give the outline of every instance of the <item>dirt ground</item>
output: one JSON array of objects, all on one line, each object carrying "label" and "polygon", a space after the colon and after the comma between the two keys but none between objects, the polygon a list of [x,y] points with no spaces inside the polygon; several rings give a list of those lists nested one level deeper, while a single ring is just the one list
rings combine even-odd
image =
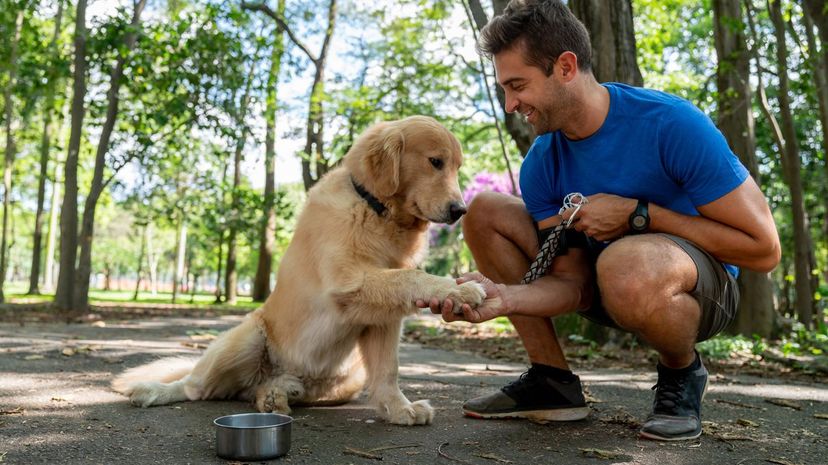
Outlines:
[{"label": "dirt ground", "polygon": [[[463,400],[498,388],[524,371],[524,364],[478,355],[486,350],[440,345],[426,336],[409,333],[407,340],[427,343],[404,342],[400,353],[402,389],[410,399],[430,399],[437,412],[432,426],[402,427],[385,424],[361,401],[338,407],[295,409],[291,453],[272,463],[321,464],[365,464],[377,462],[403,464],[526,464],[549,463],[576,464],[821,464],[828,463],[828,386],[823,378],[778,370],[754,371],[709,363],[712,384],[704,403],[704,435],[698,440],[679,443],[662,443],[638,439],[637,430],[650,407],[655,376],[646,352],[625,352],[614,357],[577,356],[579,348],[572,348],[574,368],[586,387],[592,412],[585,421],[543,425],[517,420],[488,421],[464,418],[459,410]],[[79,323],[56,322],[40,309],[25,311],[0,310],[0,464],[194,464],[229,463],[215,456],[214,417],[252,411],[251,405],[234,401],[196,402],[144,409],[134,407],[107,387],[113,375],[127,368],[167,355],[198,354],[218,332],[239,322],[241,315],[187,310],[184,316],[172,316],[176,309],[148,308],[126,313],[101,308],[96,316]]]}]

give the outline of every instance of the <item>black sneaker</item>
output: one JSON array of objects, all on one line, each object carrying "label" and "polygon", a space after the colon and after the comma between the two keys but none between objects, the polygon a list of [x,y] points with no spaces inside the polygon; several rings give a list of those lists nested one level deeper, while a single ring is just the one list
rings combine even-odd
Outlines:
[{"label": "black sneaker", "polygon": [[674,441],[694,439],[700,436],[702,431],[700,414],[702,401],[707,388],[708,378],[708,372],[702,363],[700,357],[696,354],[697,360],[691,367],[681,370],[674,370],[657,364],[658,382],[652,389],[656,390],[653,410],[641,429],[640,435],[645,438],[666,441]]},{"label": "black sneaker", "polygon": [[468,400],[463,406],[464,414],[469,417],[486,419],[505,418],[525,418],[542,423],[553,421],[572,421],[584,419],[589,414],[589,409],[586,405],[579,378],[574,374],[568,382],[558,381],[543,374],[533,366],[517,380],[505,386],[498,392]]}]

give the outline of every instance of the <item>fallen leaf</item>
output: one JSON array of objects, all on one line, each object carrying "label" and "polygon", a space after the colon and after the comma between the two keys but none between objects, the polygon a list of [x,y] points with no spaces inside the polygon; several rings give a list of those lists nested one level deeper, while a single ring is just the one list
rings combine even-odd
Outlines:
[{"label": "fallen leaf", "polygon": [[797,410],[801,410],[802,406],[796,402],[785,399],[765,399],[765,401],[772,404],[790,408]]},{"label": "fallen leaf", "polygon": [[828,419],[828,414],[822,413],[816,413],[815,415],[814,413],[814,418],[823,419]]},{"label": "fallen leaf", "polygon": [[96,327],[101,327],[99,328],[106,327],[106,323],[104,321],[100,321],[100,320],[92,323],[91,326]]},{"label": "fallen leaf", "polygon": [[739,418],[738,420],[737,418],[737,423],[742,426],[751,427],[757,427],[760,425],[759,424],[753,421],[747,419]]},{"label": "fallen leaf", "polygon": [[615,452],[605,450],[590,448],[579,448],[582,453],[588,457],[592,457],[601,459],[608,460],[619,458],[623,455],[622,454]]},{"label": "fallen leaf", "polygon": [[32,354],[34,355],[29,355],[25,357],[24,356],[24,360],[40,360],[46,358],[42,355],[38,354]]},{"label": "fallen leaf", "polygon": [[57,402],[67,402],[66,399],[59,397],[52,397],[51,400]]},{"label": "fallen leaf", "polygon": [[67,348],[69,347],[65,348],[64,348],[61,353],[65,356],[73,356],[77,353],[76,352],[73,348]]},{"label": "fallen leaf", "polygon": [[21,407],[16,407],[16,408],[9,410],[0,410],[0,415],[12,415],[21,414],[25,413],[25,410]]},{"label": "fallen leaf", "polygon": [[782,465],[797,465],[796,463],[792,462],[782,459],[766,459],[767,462]]},{"label": "fallen leaf", "polygon": [[482,454],[473,454],[475,455],[482,458],[486,459],[493,460],[500,463],[513,463],[512,461],[498,456],[494,454],[490,453],[486,453]]}]

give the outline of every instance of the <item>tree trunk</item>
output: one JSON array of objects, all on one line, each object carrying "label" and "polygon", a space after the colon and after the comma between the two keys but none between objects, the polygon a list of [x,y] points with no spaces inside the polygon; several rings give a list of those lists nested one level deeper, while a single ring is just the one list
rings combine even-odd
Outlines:
[{"label": "tree trunk", "polygon": [[[42,239],[45,213],[44,209],[45,199],[45,189],[48,176],[49,155],[52,137],[52,114],[54,110],[56,81],[58,73],[54,65],[49,68],[47,79],[46,95],[44,107],[44,117],[40,151],[40,171],[38,185],[37,202],[35,220],[35,227],[33,236],[32,257],[28,294],[35,295],[40,294],[39,284],[40,278],[40,267],[42,252]],[[53,37],[49,47],[50,52],[49,56],[54,59],[57,55],[57,44],[60,34],[63,12],[63,2],[58,2],[58,10],[56,14]]]},{"label": "tree trunk", "polygon": [[593,72],[598,82],[621,82],[636,86],[643,86],[643,79],[636,60],[636,51],[631,0],[571,0],[570,4],[573,12],[585,25],[590,34],[593,52],[592,61]]},{"label": "tree trunk", "polygon": [[[531,126],[522,117],[515,113],[507,113],[505,106],[505,94],[501,86],[497,83],[496,88],[496,95],[501,108],[504,114],[504,123],[506,128],[519,150],[522,157],[525,157],[536,135]],[[488,19],[484,10],[479,0],[469,0],[468,2],[477,30],[480,31],[488,23]],[[508,4],[508,0],[493,0],[493,11],[495,16],[500,15]]]},{"label": "tree trunk", "polygon": [[54,277],[55,267],[55,251],[57,239],[58,219],[59,213],[58,202],[60,198],[60,191],[61,179],[63,176],[63,164],[58,154],[56,159],[50,204],[49,221],[49,233],[47,239],[47,246],[44,276],[44,290],[51,292],[55,289]]},{"label": "tree trunk", "polygon": [[5,125],[6,139],[3,180],[4,192],[2,238],[0,242],[0,304],[5,300],[3,291],[7,269],[7,247],[9,220],[11,213],[11,197],[13,168],[16,152],[13,127],[13,112],[14,104],[12,100],[13,89],[15,85],[18,66],[17,58],[19,41],[24,17],[24,10],[21,6],[16,17],[11,40],[8,68],[8,78],[4,92]]},{"label": "tree trunk", "polygon": [[[755,136],[751,99],[749,57],[744,31],[744,24],[740,0],[714,0],[714,36],[718,60],[717,79],[719,112],[718,117],[718,126],[728,140],[730,147],[748,169],[751,175],[760,187],[761,182],[756,155]],[[769,273],[762,273],[742,269],[739,278],[740,301],[737,316],[729,331],[750,337],[754,334],[770,338],[775,328],[775,313],[772,283]]]},{"label": "tree trunk", "polygon": [[179,288],[179,280],[184,274],[184,262],[186,247],[187,227],[183,220],[179,220],[179,224],[177,230],[178,234],[176,260],[173,273],[172,294],[172,303],[176,303],[177,295]]},{"label": "tree trunk", "polygon": [[[265,180],[263,204],[263,219],[261,227],[259,246],[259,255],[252,295],[254,301],[263,302],[271,293],[270,280],[272,269],[272,261],[275,243],[274,237],[276,224],[275,202],[275,169],[276,165],[275,146],[277,103],[277,87],[281,66],[282,55],[284,54],[284,34],[281,28],[277,28],[271,56],[271,64],[268,76],[266,95],[265,119],[266,123],[265,148]],[[277,15],[284,16],[285,0],[280,0],[277,6]]]},{"label": "tree trunk", "polygon": [[143,269],[144,259],[146,251],[147,245],[147,236],[148,224],[143,224],[143,230],[141,233],[141,242],[136,275],[136,283],[134,292],[132,300],[137,301],[139,296],[140,288],[141,283],[143,275]]},{"label": "tree trunk", "polygon": [[[819,111],[823,137],[822,138],[823,164],[824,173],[822,186],[823,210],[822,233],[824,247],[828,247],[828,40],[823,39],[821,43],[821,50],[818,51],[817,42],[813,32],[813,16],[808,8],[804,8],[804,18],[808,47],[810,53],[809,60],[813,68],[816,86]],[[822,14],[823,25],[820,29],[828,29],[828,24],[825,24],[826,15]],[[823,272],[823,279],[828,283],[828,266]],[[806,1],[806,5],[812,2]]]},{"label": "tree trunk", "polygon": [[86,312],[88,308],[88,296],[91,267],[95,214],[97,203],[104,188],[103,176],[106,165],[106,156],[109,150],[110,142],[118,114],[119,100],[119,94],[125,62],[135,45],[137,38],[137,31],[140,21],[140,16],[147,0],[140,0],[136,3],[130,27],[124,38],[124,56],[120,54],[110,75],[110,86],[107,96],[107,107],[106,116],[97,148],[93,177],[89,193],[86,199],[82,220],[82,230],[80,236],[80,255],[76,275],[76,287],[73,298],[75,312]]},{"label": "tree trunk", "polygon": [[779,84],[778,98],[779,102],[783,143],[780,149],[786,181],[790,190],[793,217],[795,252],[795,264],[796,313],[799,319],[807,328],[813,328],[815,303],[811,281],[811,257],[812,251],[808,220],[804,205],[804,200],[800,169],[801,162],[789,99],[789,84],[787,60],[788,55],[786,42],[785,25],[781,8],[781,0],[768,0],[768,7],[776,39],[776,55]]},{"label": "tree trunk", "polygon": [[149,222],[146,230],[147,252],[147,259],[148,271],[150,282],[150,291],[153,296],[157,295],[158,291],[158,275],[157,271],[159,259],[159,255],[156,251],[154,246],[153,235],[154,228],[153,223]]},{"label": "tree trunk", "polygon": [[236,123],[239,132],[234,153],[234,173],[231,206],[231,217],[228,241],[228,249],[225,282],[226,296],[226,303],[235,304],[237,297],[236,243],[236,237],[240,224],[240,204],[241,172],[242,156],[247,136],[247,130],[245,122],[249,101],[250,90],[254,76],[257,55],[259,51],[257,47],[246,81],[244,93],[241,100]]},{"label": "tree trunk", "polygon": [[67,157],[64,168],[65,176],[65,185],[60,222],[60,269],[54,303],[57,309],[67,317],[71,316],[75,281],[75,266],[78,242],[77,181],[78,160],[82,134],[83,120],[85,111],[84,102],[86,91],[86,41],[87,31],[85,26],[86,0],[78,0],[76,11],[76,18],[74,38],[75,49],[73,79],[73,97],[71,109],[71,126]]}]

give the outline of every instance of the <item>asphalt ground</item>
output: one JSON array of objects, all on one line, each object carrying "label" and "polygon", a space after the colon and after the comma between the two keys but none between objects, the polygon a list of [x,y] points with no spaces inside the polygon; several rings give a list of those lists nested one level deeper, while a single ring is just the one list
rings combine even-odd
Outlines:
[{"label": "asphalt ground", "polygon": [[[526,368],[522,365],[498,362],[466,353],[426,348],[415,344],[401,344],[401,387],[410,400],[429,399],[437,411],[432,425],[413,427],[392,426],[380,420],[362,399],[344,406],[294,409],[293,441],[289,454],[269,462],[299,464],[522,464],[761,464],[828,464],[828,385],[779,377],[713,374],[703,409],[704,433],[700,439],[687,442],[665,443],[639,439],[637,432],[651,405],[656,373],[616,369],[592,369],[578,372],[587,392],[591,413],[585,421],[541,425],[523,420],[479,420],[463,417],[460,408],[464,399],[487,393],[516,378]],[[241,316],[206,317],[153,317],[125,320],[112,319],[82,324],[0,322],[0,464],[198,464],[229,463],[215,455],[215,432],[212,420],[223,415],[255,411],[248,404],[236,401],[193,402],[143,409],[131,406],[126,399],[108,388],[114,373],[168,355],[198,355],[217,332],[237,324]]]}]

